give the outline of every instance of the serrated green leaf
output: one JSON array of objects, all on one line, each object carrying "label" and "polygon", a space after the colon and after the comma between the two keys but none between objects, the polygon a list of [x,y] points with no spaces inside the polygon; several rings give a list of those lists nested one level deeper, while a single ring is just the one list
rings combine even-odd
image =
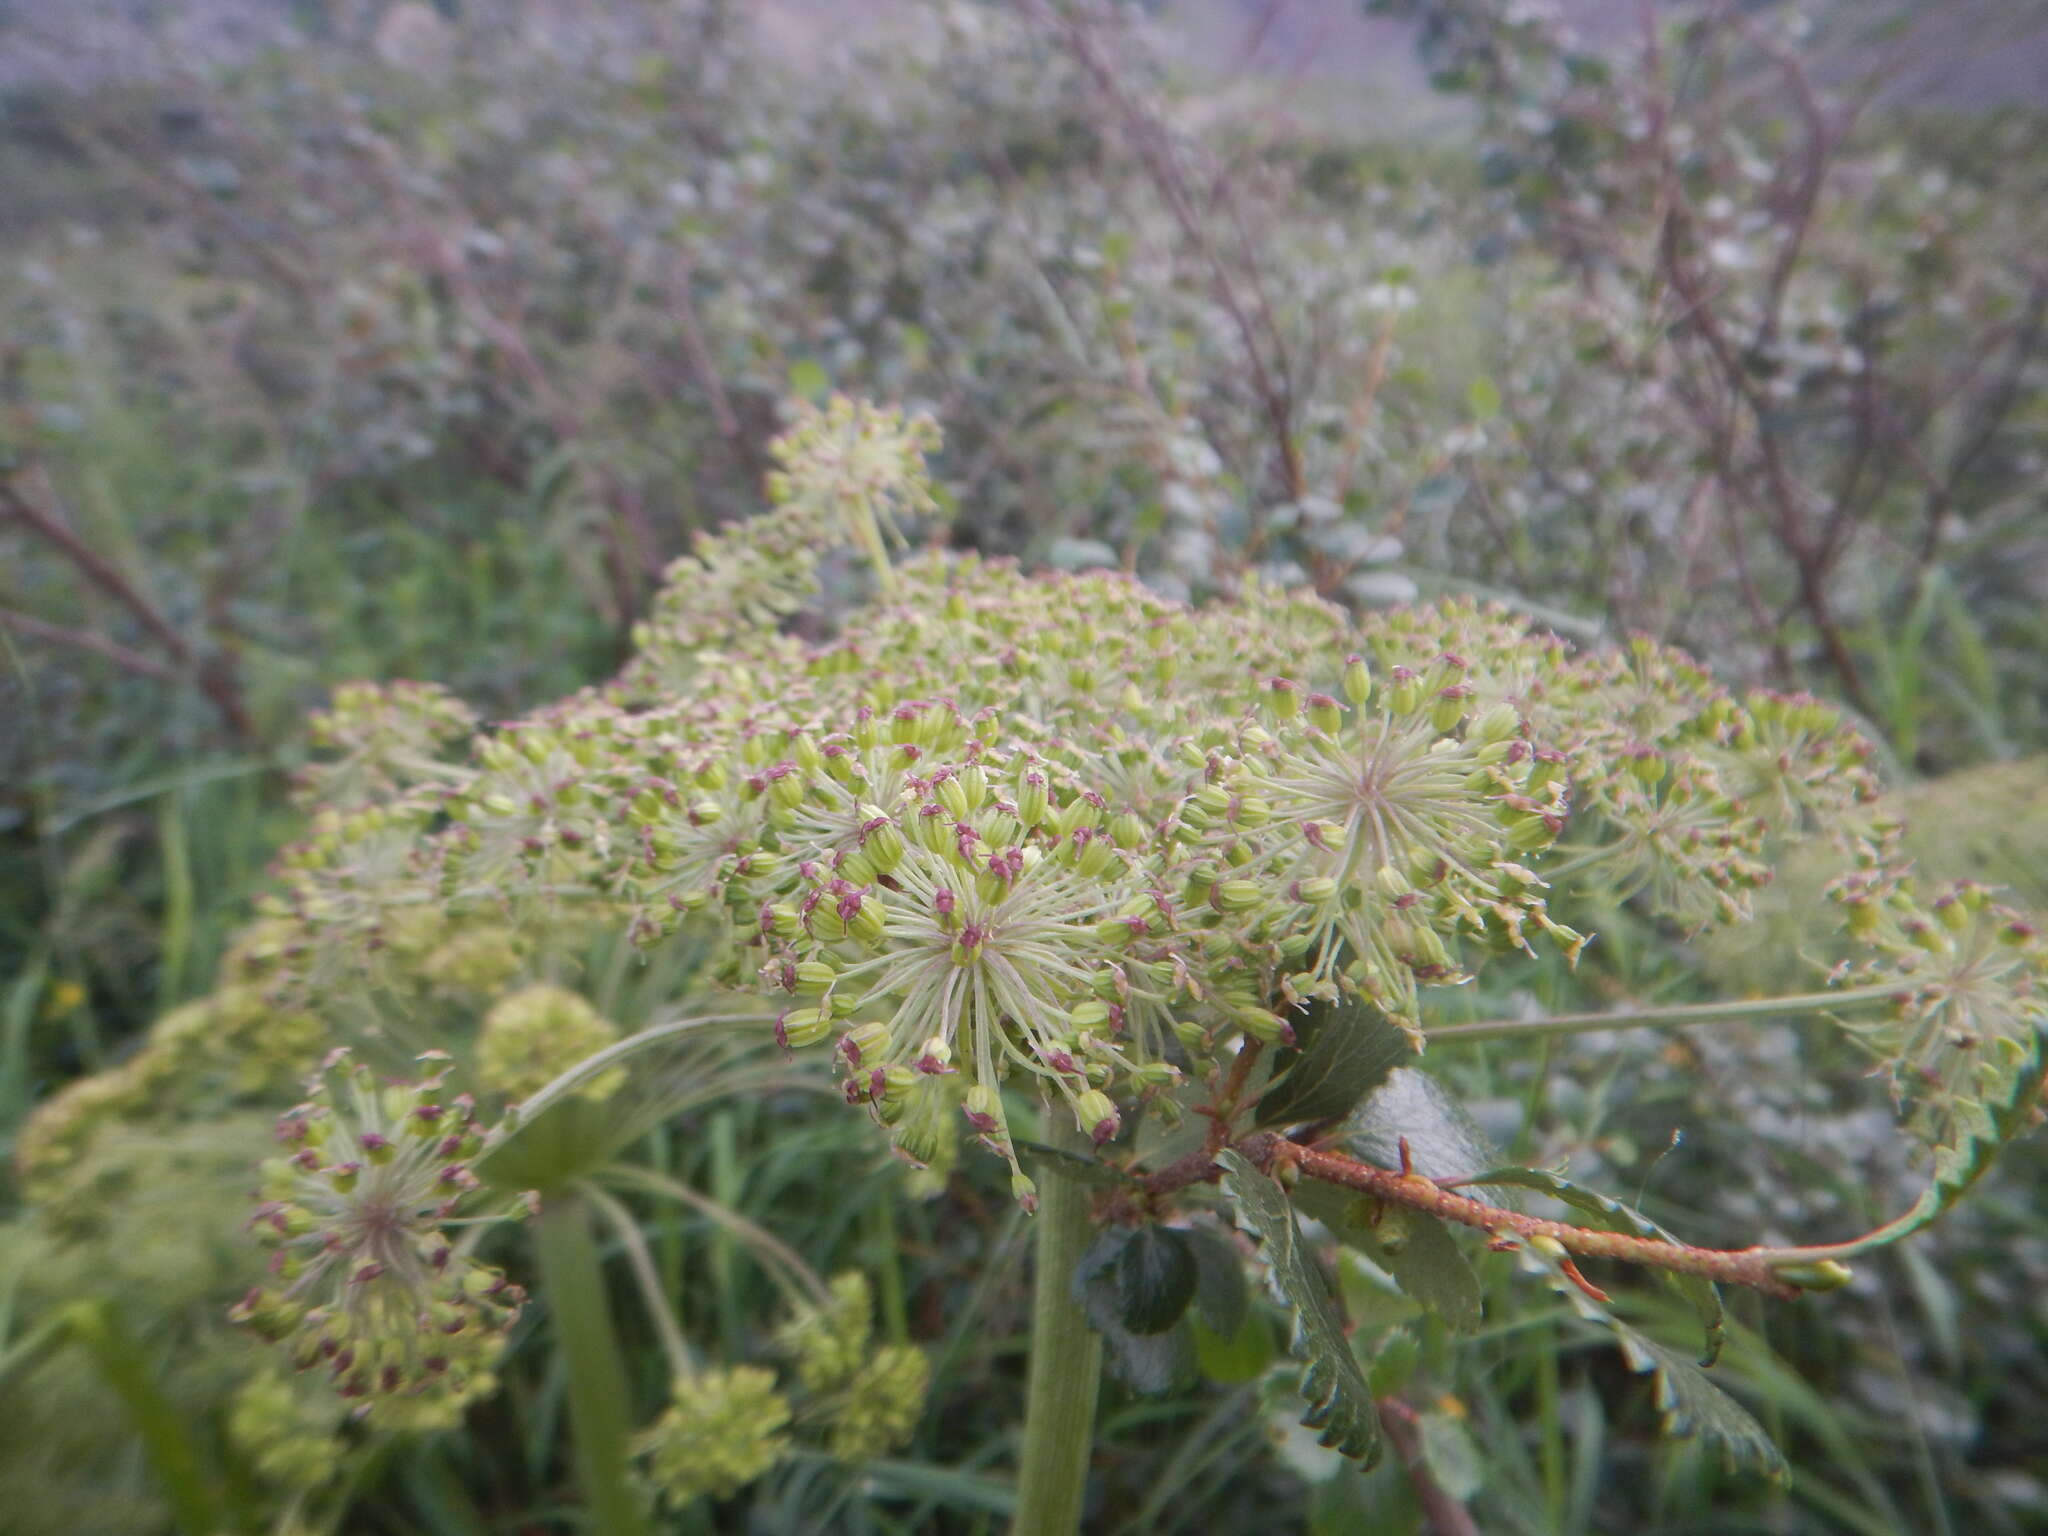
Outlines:
[{"label": "serrated green leaf", "polygon": [[1524,1244],[1515,1245],[1522,1268],[1538,1274],[1587,1322],[1598,1325],[1612,1335],[1631,1371],[1651,1376],[1653,1395],[1666,1434],[1676,1438],[1694,1438],[1717,1448],[1726,1466],[1782,1481],[1788,1470],[1782,1454],[1753,1415],[1720,1388],[1694,1362],[1614,1317],[1561,1269],[1558,1259]]},{"label": "serrated green leaf", "polygon": [[1500,414],[1502,401],[1498,388],[1490,378],[1483,375],[1474,378],[1468,388],[1468,403],[1475,418],[1481,422],[1492,420]]},{"label": "serrated green leaf", "polygon": [[1693,1439],[1718,1447],[1729,1470],[1750,1471],[1776,1481],[1785,1478],[1788,1470],[1782,1454],[1755,1417],[1706,1376],[1702,1368],[1684,1355],[1624,1325],[1615,1324],[1613,1332],[1631,1370],[1651,1376],[1653,1396],[1666,1434],[1674,1438]]},{"label": "serrated green leaf", "polygon": [[1290,1350],[1306,1364],[1300,1391],[1310,1405],[1301,1422],[1319,1431],[1319,1443],[1368,1465],[1379,1456],[1380,1433],[1376,1406],[1358,1361],[1344,1333],[1325,1278],[1304,1244],[1287,1196],[1277,1183],[1234,1150],[1225,1150],[1218,1159],[1225,1171],[1224,1186],[1233,1202],[1239,1221],[1262,1240],[1274,1281],[1293,1312],[1295,1328]]},{"label": "serrated green leaf", "polygon": [[1955,1106],[1950,1135],[1933,1150],[1933,1180],[1911,1210],[1886,1233],[1892,1241],[1933,1222],[1953,1206],[1990,1166],[2000,1150],[2026,1128],[2048,1082],[2048,1031],[2037,1029],[2029,1040],[2010,1053],[2010,1067],[1986,1085],[1983,1097]]},{"label": "serrated green leaf", "polygon": [[1245,1277],[1243,1256],[1223,1235],[1196,1227],[1187,1232],[1197,1271],[1195,1306],[1203,1322],[1220,1338],[1232,1338],[1242,1329],[1249,1307],[1249,1289]]},{"label": "serrated green leaf", "polygon": [[1482,1320],[1482,1289],[1476,1272],[1444,1222],[1427,1214],[1390,1206],[1347,1190],[1305,1179],[1292,1195],[1297,1208],[1329,1227],[1336,1237],[1393,1276],[1403,1293],[1438,1314],[1456,1332],[1473,1332]]},{"label": "serrated green leaf", "polygon": [[[1545,1194],[1586,1215],[1590,1226],[1677,1245],[1678,1241],[1667,1230],[1624,1203],[1547,1170],[1513,1167],[1492,1170],[1474,1181],[1485,1186],[1525,1188]],[[1710,1366],[1718,1358],[1726,1336],[1726,1317],[1718,1286],[1704,1278],[1661,1269],[1658,1273],[1693,1305],[1706,1335],[1699,1364]]]},{"label": "serrated green leaf", "polygon": [[1116,1257],[1114,1271],[1120,1321],[1134,1334],[1149,1336],[1165,1332],[1181,1319],[1196,1293],[1198,1275],[1195,1257],[1185,1233],[1152,1224],[1134,1229]]},{"label": "serrated green leaf", "polygon": [[1281,1065],[1281,1073],[1258,1101],[1254,1118],[1259,1126],[1291,1124],[1335,1118],[1349,1113],[1365,1094],[1380,1086],[1392,1071],[1415,1055],[1407,1037],[1376,1009],[1351,1002],[1340,1006],[1317,1000],[1293,1020],[1298,1047]]}]

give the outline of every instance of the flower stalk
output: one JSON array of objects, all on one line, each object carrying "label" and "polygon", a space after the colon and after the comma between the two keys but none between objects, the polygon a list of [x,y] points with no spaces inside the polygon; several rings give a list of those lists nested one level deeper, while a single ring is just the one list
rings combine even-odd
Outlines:
[{"label": "flower stalk", "polygon": [[1550,1015],[1527,1019],[1503,1019],[1431,1027],[1426,1038],[1432,1043],[1466,1043],[1644,1027],[1678,1026],[1860,1007],[1894,1001],[1903,989],[1894,981],[1861,987],[1730,1001],[1588,1013]]},{"label": "flower stalk", "polygon": [[[1025,1429],[1018,1479],[1018,1506],[1011,1536],[1070,1536],[1080,1528],[1101,1366],[1101,1342],[1071,1294],[1070,1279],[1092,1236],[1087,1185],[1050,1159],[1039,1182],[1039,1205],[1035,1218],[1035,1285]],[[1063,1151],[1089,1152],[1090,1144],[1061,1106],[1047,1106],[1043,1133],[1048,1144]]]},{"label": "flower stalk", "polygon": [[588,1200],[568,1192],[548,1197],[535,1221],[536,1253],[559,1344],[566,1362],[573,1453],[578,1483],[590,1507],[593,1528],[615,1536],[644,1536],[646,1521],[629,1479],[630,1423],[622,1359],[604,1285]]},{"label": "flower stalk", "polygon": [[121,1401],[141,1439],[150,1464],[163,1485],[179,1528],[191,1536],[206,1536],[222,1526],[219,1501],[209,1483],[182,1417],[151,1378],[146,1359],[107,1301],[75,1303],[64,1315],[72,1337],[85,1350],[102,1378]]}]

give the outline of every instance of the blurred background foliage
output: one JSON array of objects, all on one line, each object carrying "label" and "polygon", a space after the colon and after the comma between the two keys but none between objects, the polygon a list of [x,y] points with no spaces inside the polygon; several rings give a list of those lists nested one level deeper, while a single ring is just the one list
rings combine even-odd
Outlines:
[{"label": "blurred background foliage", "polygon": [[[753,511],[782,399],[839,389],[929,409],[946,432],[937,471],[957,544],[1066,568],[1104,563],[1197,598],[1256,573],[1362,607],[1456,592],[1504,598],[1580,642],[1643,629],[1695,649],[1725,677],[1844,699],[1880,743],[1931,870],[2006,880],[2022,905],[2048,907],[2048,240],[2040,81],[2048,21],[2033,3],[1547,6],[1491,0],[1136,5],[592,1],[49,6],[16,0],[0,18],[0,1005],[0,1153],[32,1106],[71,1079],[133,1062],[152,1020],[225,1041],[275,1024],[237,1016],[235,947],[269,859],[301,826],[285,792],[312,704],[353,677],[433,679],[496,720],[610,676],[660,571],[691,535]],[[1605,1377],[1551,1309],[1495,1288],[1488,1328],[1456,1347],[1418,1322],[1427,1367],[1447,1384],[1426,1429],[1435,1468],[1493,1531],[2027,1531],[2048,1524],[2048,1247],[2037,1150],[2019,1150],[1986,1196],[1825,1309],[1750,1308],[1731,1366],[1800,1469],[1789,1491],[1753,1488],[1654,1444],[1652,1407]],[[288,1087],[186,1072],[0,1229],[0,1420],[0,1476],[24,1532],[168,1529],[159,1480],[85,1353],[47,1348],[49,1320],[81,1296],[107,1301],[203,1444],[254,1491],[270,1487],[231,1421],[258,1355],[220,1319],[248,1278],[235,1230],[258,1125]],[[988,1529],[1000,1524],[1021,1379],[1020,1222],[984,1167],[913,1203],[860,1124],[781,1088],[695,1109],[662,1130],[658,1163],[780,1233],[816,1265],[876,1271],[886,1331],[934,1350],[934,1405],[910,1451],[855,1478],[804,1461],[688,1529]],[[1445,1049],[1441,1066],[1517,1156],[1632,1191],[1694,1241],[1761,1242],[1886,1214],[1911,1187],[1877,1095],[1829,1089],[1847,1046],[1783,1029],[1719,1026],[1670,1037],[1581,1036],[1533,1061]],[[1398,1470],[1360,1477],[1301,1450],[1258,1361],[1214,1361],[1202,1387],[1106,1409],[1092,1530],[1402,1530],[1420,1519]],[[529,1346],[469,1433],[356,1439],[310,1501],[251,1491],[246,1509],[353,1531],[561,1530],[560,1376]],[[1579,973],[1549,979],[1544,1007],[1813,984],[1772,967],[1818,903],[1795,867],[1747,934],[1699,945],[1617,913]],[[640,968],[566,933],[473,984],[420,972],[412,1008],[458,1033],[513,985],[565,982],[629,1028],[688,992],[686,954]],[[703,1223],[673,1219],[654,1236],[694,1337],[741,1355],[776,1325],[736,1250]]]}]

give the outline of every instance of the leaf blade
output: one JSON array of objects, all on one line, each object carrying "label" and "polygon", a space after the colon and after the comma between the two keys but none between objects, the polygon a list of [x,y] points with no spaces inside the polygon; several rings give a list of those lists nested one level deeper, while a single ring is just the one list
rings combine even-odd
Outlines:
[{"label": "leaf blade", "polygon": [[1361,1005],[1337,1006],[1317,1001],[1308,1008],[1296,1026],[1298,1048],[1283,1074],[1276,1078],[1256,1104],[1255,1123],[1260,1127],[1337,1118],[1351,1112],[1367,1094],[1382,1086],[1391,1072],[1416,1054],[1405,1035],[1376,1010]]},{"label": "leaf blade", "polygon": [[1241,1222],[1262,1239],[1275,1282],[1295,1316],[1291,1351],[1306,1364],[1300,1390],[1309,1405],[1301,1423],[1318,1431],[1319,1443],[1367,1466],[1377,1460],[1381,1446],[1377,1408],[1364,1375],[1344,1333],[1324,1277],[1304,1245],[1289,1199],[1279,1185],[1233,1149],[1218,1157],[1225,1170],[1224,1182]]}]

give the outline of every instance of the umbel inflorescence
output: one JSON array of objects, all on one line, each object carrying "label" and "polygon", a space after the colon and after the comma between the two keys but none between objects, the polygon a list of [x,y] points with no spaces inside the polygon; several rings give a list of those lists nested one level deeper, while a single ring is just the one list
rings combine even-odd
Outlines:
[{"label": "umbel inflorescence", "polygon": [[327,1060],[306,1101],[282,1117],[277,1134],[287,1154],[269,1163],[254,1230],[274,1251],[272,1284],[254,1288],[235,1311],[238,1319],[287,1344],[299,1369],[324,1369],[343,1397],[403,1405],[420,1423],[453,1422],[463,1401],[493,1390],[492,1368],[525,1298],[519,1288],[466,1254],[448,1224],[458,1202],[478,1184],[469,1164],[483,1148],[482,1135],[469,1096],[446,1091],[444,1055],[433,1052],[428,1075],[414,1083],[383,1083],[339,1049]]},{"label": "umbel inflorescence", "polygon": [[[686,924],[715,942],[720,980],[772,998],[783,1045],[829,1052],[853,1103],[920,1163],[944,1159],[963,1130],[1011,1162],[1018,1197],[1033,1200],[1009,1130],[1019,1096],[1058,1104],[1099,1144],[1116,1136],[1128,1111],[1251,1040],[1284,1039],[1292,1007],[1310,998],[1362,998],[1420,1041],[1428,989],[1461,984],[1488,958],[1582,948],[1566,907],[1594,887],[1694,928],[1741,915],[1784,838],[1827,835],[1859,873],[1847,902],[1883,902],[1872,964],[1891,967],[1923,909],[1899,874],[1862,739],[1830,708],[1804,697],[1730,695],[1686,657],[1648,642],[1580,654],[1505,611],[1456,601],[1359,618],[1312,597],[1255,584],[1199,607],[1167,599],[1118,574],[1048,575],[933,548],[888,565],[888,545],[935,503],[924,473],[930,424],[836,398],[780,440],[771,511],[678,561],[622,679],[448,749],[460,715],[430,694],[351,692],[322,723],[352,792],[292,854],[277,914],[293,931],[285,974],[325,986],[376,963],[382,939],[420,910],[506,912],[515,926],[578,911],[651,942]],[[1972,1060],[2039,1025],[2038,956],[2022,924],[1984,919],[2012,957],[1899,1047],[1914,1058],[1899,1080],[1937,1143]],[[802,639],[774,622],[816,600],[823,574],[864,559],[876,591],[829,629],[814,613]],[[1938,892],[1925,905],[1927,932],[1953,933]]]}]

